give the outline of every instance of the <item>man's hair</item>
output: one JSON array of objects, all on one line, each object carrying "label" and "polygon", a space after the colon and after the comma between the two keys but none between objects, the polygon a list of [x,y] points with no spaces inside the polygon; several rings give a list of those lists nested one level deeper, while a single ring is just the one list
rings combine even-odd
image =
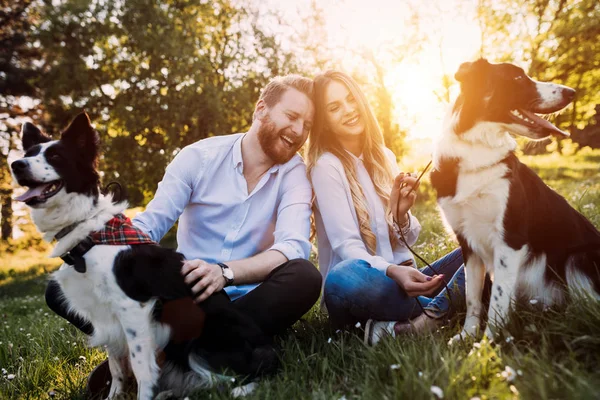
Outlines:
[{"label": "man's hair", "polygon": [[267,107],[271,108],[272,107],[279,102],[282,96],[287,90],[291,88],[305,94],[311,101],[313,97],[313,82],[311,79],[295,74],[291,74],[284,76],[279,76],[274,78],[265,86],[260,95],[259,100],[263,100]]}]

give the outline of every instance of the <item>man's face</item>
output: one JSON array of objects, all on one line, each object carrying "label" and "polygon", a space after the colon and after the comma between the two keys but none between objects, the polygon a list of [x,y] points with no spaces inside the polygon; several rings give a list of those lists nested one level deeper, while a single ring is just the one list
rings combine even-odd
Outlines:
[{"label": "man's face", "polygon": [[312,126],[314,111],[314,107],[312,101],[303,93],[295,89],[291,88],[285,91],[278,103],[277,103],[270,108],[263,104],[259,106],[264,108],[264,115],[259,117],[261,125],[258,132],[258,138],[261,146],[266,155],[276,164],[283,164],[290,160],[305,142]]}]

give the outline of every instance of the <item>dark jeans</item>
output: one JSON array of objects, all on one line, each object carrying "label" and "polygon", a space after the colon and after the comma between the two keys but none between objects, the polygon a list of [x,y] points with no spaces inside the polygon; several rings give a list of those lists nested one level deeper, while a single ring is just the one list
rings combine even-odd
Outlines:
[{"label": "dark jeans", "polygon": [[465,275],[461,249],[457,249],[431,264],[435,271],[427,266],[419,270],[426,275],[444,274],[447,282],[448,290],[444,286],[431,297],[422,296],[410,297],[403,291],[395,281],[388,277],[381,271],[372,267],[365,260],[348,260],[335,265],[329,272],[325,280],[324,297],[331,323],[335,326],[345,326],[359,322],[363,323],[368,319],[374,319],[382,321],[405,321],[416,317],[422,313],[422,309],[418,306],[417,301],[427,311],[427,315],[444,316],[463,309],[465,293]]},{"label": "dark jeans", "polygon": [[[309,261],[302,259],[293,259],[279,266],[272,271],[263,283],[249,293],[233,302],[234,306],[244,314],[250,316],[266,335],[275,335],[283,332],[303,316],[316,302],[320,294],[322,278],[318,270]],[[91,323],[69,311],[61,290],[57,282],[50,281],[46,290],[46,301],[49,307],[60,316],[66,319],[83,332],[89,335],[94,331]]]}]

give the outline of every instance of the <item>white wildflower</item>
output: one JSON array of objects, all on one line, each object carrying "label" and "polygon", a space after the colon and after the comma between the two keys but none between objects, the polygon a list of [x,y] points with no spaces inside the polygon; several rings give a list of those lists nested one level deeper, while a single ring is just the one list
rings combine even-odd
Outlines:
[{"label": "white wildflower", "polygon": [[55,361],[59,361],[59,359],[56,355],[53,359]]},{"label": "white wildflower", "polygon": [[481,400],[481,398],[477,396],[473,397],[468,400]]},{"label": "white wildflower", "polygon": [[390,364],[390,369],[394,370],[398,370],[400,367],[400,365],[398,364],[392,364],[391,366]]},{"label": "white wildflower", "polygon": [[356,328],[360,328],[361,327],[361,323],[359,322],[358,321],[355,325]]},{"label": "white wildflower", "polygon": [[15,375],[13,374],[8,374],[7,377],[8,380],[13,380],[15,377]]},{"label": "white wildflower", "polygon": [[419,370],[418,375],[420,378],[423,377],[423,373],[424,372],[420,371]]},{"label": "white wildflower", "polygon": [[431,386],[430,390],[438,399],[442,399],[444,398],[444,394],[441,388],[437,386]]},{"label": "white wildflower", "polygon": [[530,304],[534,305],[538,303],[538,300],[536,299],[531,299],[530,302]]},{"label": "white wildflower", "polygon": [[1,369],[2,375],[6,375],[7,374],[7,370],[4,368]]},{"label": "white wildflower", "polygon": [[507,382],[511,382],[515,379],[516,375],[516,373],[514,369],[509,366],[506,366],[504,371],[501,374],[501,375]]},{"label": "white wildflower", "polygon": [[329,338],[327,342],[329,345],[332,341],[332,338]]},{"label": "white wildflower", "polygon": [[79,356],[79,360],[80,360],[85,362],[86,361],[86,357],[84,356]]}]

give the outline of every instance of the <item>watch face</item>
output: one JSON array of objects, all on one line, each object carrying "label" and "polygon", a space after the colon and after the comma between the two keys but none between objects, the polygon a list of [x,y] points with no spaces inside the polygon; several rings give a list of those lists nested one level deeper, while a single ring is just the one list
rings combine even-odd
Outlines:
[{"label": "watch face", "polygon": [[230,268],[223,268],[223,275],[226,279],[231,280],[233,280],[234,277],[233,272]]}]

